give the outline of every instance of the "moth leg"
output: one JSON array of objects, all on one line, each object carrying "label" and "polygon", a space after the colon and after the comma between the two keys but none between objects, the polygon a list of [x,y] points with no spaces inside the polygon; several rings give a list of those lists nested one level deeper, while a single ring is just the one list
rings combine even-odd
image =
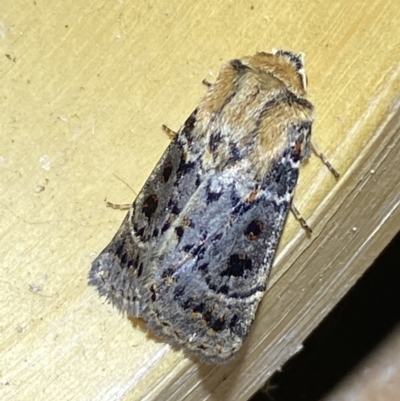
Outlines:
[{"label": "moth leg", "polygon": [[162,128],[163,130],[171,140],[175,137],[177,133],[164,124],[163,123]]},{"label": "moth leg", "polygon": [[[106,206],[115,209],[124,210],[128,210],[131,208],[132,204],[117,204],[107,201],[107,199],[105,199]],[[125,184],[128,188],[132,190],[132,192],[136,194],[136,193],[132,187],[129,184],[119,177],[117,175],[113,174],[116,178]]]},{"label": "moth leg", "polygon": [[[163,124],[162,127],[163,130],[171,140],[176,136],[177,132],[174,131],[167,126],[168,125]],[[208,87],[212,86],[212,83],[205,79],[203,79],[202,83]]]},{"label": "moth leg", "polygon": [[328,169],[329,169],[336,179],[337,179],[341,176],[340,175],[323,153],[319,150],[316,144],[312,139],[311,141],[311,145],[312,149],[317,156],[318,156]]},{"label": "moth leg", "polygon": [[112,208],[112,209],[125,210],[129,210],[132,206],[132,204],[117,204],[107,201],[107,199],[105,199],[106,206]]},{"label": "moth leg", "polygon": [[305,219],[303,218],[298,210],[294,205],[293,202],[290,207],[290,209],[295,218],[300,224],[302,227],[307,233],[307,234],[311,234],[312,233],[312,229],[311,228],[307,223]]}]

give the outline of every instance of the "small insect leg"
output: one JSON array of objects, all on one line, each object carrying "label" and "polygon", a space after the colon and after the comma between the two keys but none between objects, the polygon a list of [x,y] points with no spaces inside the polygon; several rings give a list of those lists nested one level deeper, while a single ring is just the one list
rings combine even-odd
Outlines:
[{"label": "small insect leg", "polygon": [[290,210],[296,219],[307,233],[307,234],[311,234],[312,233],[312,229],[311,228],[306,221],[301,215],[297,208],[293,205],[295,204],[291,204]]},{"label": "small insect leg", "polygon": [[169,128],[167,125],[163,124],[162,127],[163,130],[171,140],[176,136],[176,132]]},{"label": "small insect leg", "polygon": [[117,204],[107,201],[107,199],[105,199],[106,206],[112,208],[112,209],[125,210],[129,210],[132,206],[132,204]]},{"label": "small insect leg", "polygon": [[314,152],[321,160],[331,172],[337,180],[340,176],[340,175],[323,153],[319,150],[315,142],[311,140],[311,145],[312,149]]}]

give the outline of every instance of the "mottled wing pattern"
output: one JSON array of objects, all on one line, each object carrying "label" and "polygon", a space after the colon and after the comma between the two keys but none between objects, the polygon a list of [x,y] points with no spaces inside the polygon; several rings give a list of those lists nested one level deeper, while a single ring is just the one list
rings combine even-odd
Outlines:
[{"label": "mottled wing pattern", "polygon": [[267,277],[287,214],[298,175],[299,156],[294,142],[292,147],[278,155],[268,174],[259,181],[241,171],[238,165],[211,176],[204,180],[185,207],[164,239],[161,247],[154,250],[152,264],[157,267],[148,283],[152,296],[145,303],[143,312],[150,328],[160,336],[166,338],[174,345],[180,347],[184,346],[187,353],[199,355],[209,363],[221,363],[233,356],[241,345],[249,330],[259,303],[266,288]]},{"label": "mottled wing pattern", "polygon": [[274,54],[258,53],[254,56],[229,62],[223,67],[217,80],[173,140],[140,192],[123,224],[111,243],[93,263],[89,281],[119,309],[131,315],[143,317],[151,330],[174,346],[209,363],[222,363],[231,358],[240,347],[249,330],[260,300],[266,288],[266,283],[272,261],[291,202],[301,160],[309,156],[313,107],[305,98],[305,78],[301,56],[281,51]]},{"label": "mottled wing pattern", "polygon": [[99,293],[122,311],[136,317],[142,316],[140,305],[148,298],[147,279],[151,273],[150,257],[154,249],[159,247],[160,238],[169,230],[172,223],[175,218],[195,191],[201,180],[198,169],[191,168],[196,164],[198,166],[204,151],[204,144],[199,140],[193,143],[191,135],[195,121],[196,110],[185,123],[162,156],[134,202],[130,211],[111,242],[94,261],[89,276],[89,284],[98,288]]}]

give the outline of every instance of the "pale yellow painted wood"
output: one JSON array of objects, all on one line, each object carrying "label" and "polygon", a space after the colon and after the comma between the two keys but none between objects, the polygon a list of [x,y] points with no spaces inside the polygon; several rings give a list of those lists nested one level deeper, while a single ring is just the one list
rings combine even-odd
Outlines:
[{"label": "pale yellow painted wood", "polygon": [[[0,258],[1,262],[0,399],[6,400],[246,400],[281,365],[300,348],[304,339],[364,272],[400,227],[399,133],[400,45],[400,8],[397,0],[279,1],[116,1],[96,0],[78,1],[2,0],[0,22],[0,85],[1,89],[0,138]],[[213,367],[197,364],[148,334],[143,323],[132,322],[104,303],[86,283],[90,263],[112,237],[122,221],[125,213],[105,208],[104,199],[125,204],[136,196],[117,176],[138,192],[169,142],[160,127],[164,122],[176,130],[192,111],[204,90],[200,80],[214,78],[222,61],[275,47],[305,52],[310,98],[318,109],[313,138],[342,174],[338,183],[316,157],[303,167],[295,203],[315,231],[309,239],[291,216],[288,220],[269,286],[250,335],[238,357],[228,365]]]}]

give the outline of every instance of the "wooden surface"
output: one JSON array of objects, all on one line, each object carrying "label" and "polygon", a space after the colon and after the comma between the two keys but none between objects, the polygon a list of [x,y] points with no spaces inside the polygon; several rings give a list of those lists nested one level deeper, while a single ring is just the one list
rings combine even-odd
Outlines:
[{"label": "wooden surface", "polygon": [[[3,1],[0,23],[0,75],[1,99],[0,128],[0,258],[1,262],[0,393],[1,400],[245,400],[301,346],[303,340],[358,279],[400,227],[399,133],[400,77],[400,10],[397,0],[339,1],[239,1],[161,2],[88,0],[84,2],[70,1]],[[105,208],[104,199],[126,204],[136,196],[117,176],[138,192],[169,142],[160,127],[164,123],[176,130],[193,110],[204,90],[200,80],[215,78],[222,61],[274,47],[305,52],[310,98],[318,111],[313,138],[342,174],[338,184],[316,157],[303,167],[294,202],[315,231],[310,239],[290,215],[278,253],[269,286],[248,339],[235,361],[223,366],[205,366],[188,359],[147,333],[144,324],[129,320],[98,298],[95,290],[86,285],[91,261],[109,242],[124,218],[124,213]]]}]

